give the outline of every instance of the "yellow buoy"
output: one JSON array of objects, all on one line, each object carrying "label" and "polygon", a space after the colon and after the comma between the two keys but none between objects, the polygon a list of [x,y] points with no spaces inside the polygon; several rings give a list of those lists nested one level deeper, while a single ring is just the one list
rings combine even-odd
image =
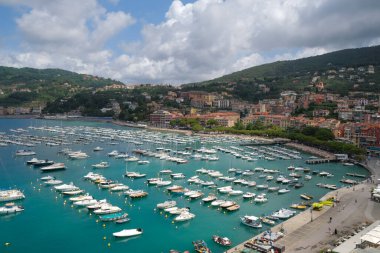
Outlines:
[{"label": "yellow buoy", "polygon": [[98,221],[100,220],[96,220],[96,223],[100,222]]},{"label": "yellow buoy", "polygon": [[104,235],[103,240],[106,240],[106,236],[105,237]]},{"label": "yellow buoy", "polygon": [[172,221],[172,224],[174,224],[174,221]]},{"label": "yellow buoy", "polygon": [[106,224],[101,225],[104,227],[106,227]]},{"label": "yellow buoy", "polygon": [[112,244],[108,243],[108,247],[112,246],[110,245]]}]

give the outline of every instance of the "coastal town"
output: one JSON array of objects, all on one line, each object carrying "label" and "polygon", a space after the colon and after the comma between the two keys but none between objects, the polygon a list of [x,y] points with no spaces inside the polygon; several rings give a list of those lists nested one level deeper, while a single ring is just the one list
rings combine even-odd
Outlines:
[{"label": "coastal town", "polygon": [[[241,130],[249,130],[262,129],[266,127],[277,127],[281,129],[303,129],[307,126],[328,129],[332,132],[336,141],[343,143],[349,143],[366,150],[366,154],[380,156],[380,91],[354,91],[361,85],[374,85],[371,78],[376,72],[373,65],[354,67],[332,68],[324,72],[316,72],[312,75],[307,76],[309,84],[302,92],[291,90],[285,90],[280,92],[277,98],[260,99],[255,103],[232,97],[231,92],[209,92],[188,88],[184,92],[184,87],[163,87],[148,85],[130,85],[114,84],[95,89],[92,94],[100,94],[104,92],[135,92],[142,89],[147,91],[138,93],[140,98],[137,102],[135,97],[128,96],[123,100],[112,98],[105,102],[106,106],[99,109],[100,113],[116,120],[124,120],[123,115],[143,112],[132,123],[158,128],[201,131],[220,130],[226,128],[235,128]],[[50,113],[44,109],[47,104],[38,104],[38,106],[30,107],[24,107],[0,106],[0,115],[7,116],[33,115],[51,118],[76,118],[89,115],[84,114],[79,108],[59,114]],[[346,94],[332,93],[328,87],[330,82],[337,79],[353,83],[354,89]],[[270,88],[264,84],[258,84],[258,94],[267,94],[271,92]],[[10,92],[17,93],[23,92],[29,93],[33,91],[23,88],[19,89],[13,88]],[[158,95],[152,95],[151,90],[161,90]],[[227,85],[233,88],[234,82]],[[294,78],[295,83],[300,79]],[[66,82],[65,86],[71,87]]]}]

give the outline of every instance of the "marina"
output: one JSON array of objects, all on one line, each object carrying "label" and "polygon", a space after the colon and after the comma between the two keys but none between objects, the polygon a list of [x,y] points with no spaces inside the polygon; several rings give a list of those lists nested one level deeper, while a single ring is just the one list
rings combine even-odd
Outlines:
[{"label": "marina", "polygon": [[[240,138],[223,136],[217,137],[187,136],[170,133],[151,132],[143,129],[133,129],[101,123],[30,120],[7,120],[8,124],[1,124],[0,142],[8,145],[1,148],[2,160],[1,173],[5,177],[0,186],[4,190],[17,186],[25,194],[25,199],[19,201],[25,210],[12,218],[0,217],[0,224],[6,231],[0,231],[0,238],[12,243],[13,252],[24,252],[30,249],[31,241],[39,241],[40,236],[50,241],[58,240],[59,235],[43,231],[54,231],[55,225],[78,231],[66,236],[73,243],[61,251],[53,244],[34,246],[34,250],[44,251],[53,250],[57,252],[75,251],[75,247],[86,247],[94,250],[110,248],[110,252],[150,252],[153,248],[161,252],[168,252],[172,249],[183,251],[193,248],[192,242],[203,239],[212,252],[222,252],[225,248],[213,241],[213,235],[222,234],[236,244],[240,243],[266,230],[272,226],[266,217],[275,214],[281,219],[287,219],[295,213],[282,210],[302,201],[300,194],[318,199],[332,189],[316,185],[334,185],[338,188],[347,186],[340,180],[349,175],[369,175],[366,170],[356,165],[348,166],[339,163],[319,164],[307,164],[310,154],[299,152],[289,147],[280,145],[240,146]],[[91,211],[70,203],[72,193],[91,195],[94,199],[107,200],[111,207]],[[42,158],[63,165],[65,169],[53,170],[42,173],[42,168],[26,164],[32,157],[28,155],[16,155],[17,150],[23,150],[26,146],[38,160]],[[31,234],[29,238],[18,238],[17,231],[31,215],[37,215],[45,218],[38,221],[38,225],[45,228],[34,235],[32,231],[37,223],[29,222],[24,231]],[[114,238],[112,234],[140,227],[145,232],[126,241]],[[257,227],[247,226],[240,221],[243,216],[257,217]],[[5,125],[26,130],[22,134],[14,135]],[[132,220],[123,224],[108,222],[127,217]],[[45,184],[46,180],[57,180],[63,183],[49,186]],[[92,166],[102,164],[108,165],[104,170]],[[125,231],[118,236],[135,235]],[[162,241],[170,237],[170,243],[163,245]],[[325,173],[311,176],[317,170]],[[175,214],[177,209],[163,210],[176,207],[182,210]],[[92,179],[84,180],[85,176]],[[50,175],[55,178],[45,178]],[[45,145],[54,143],[58,145]]]}]

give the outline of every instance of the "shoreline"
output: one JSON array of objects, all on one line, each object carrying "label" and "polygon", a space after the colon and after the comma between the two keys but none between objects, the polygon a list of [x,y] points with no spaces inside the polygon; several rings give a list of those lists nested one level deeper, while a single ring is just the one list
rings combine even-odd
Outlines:
[{"label": "shoreline", "polygon": [[[293,251],[286,248],[287,241],[291,242],[293,238],[291,237],[294,232],[295,235],[298,231],[303,229],[307,226],[314,226],[313,222],[319,219],[328,220],[327,216],[324,215],[334,208],[334,206],[324,206],[321,211],[313,211],[311,207],[284,221],[268,229],[272,232],[278,232],[283,229],[285,229],[284,236],[280,239],[273,243],[274,246],[280,247],[285,247],[285,252],[291,252]],[[352,195],[360,191],[355,191],[355,187],[357,189],[361,188],[363,189],[368,188],[372,185],[367,183],[366,184],[366,180],[364,180],[357,185],[348,187],[344,187],[328,192],[318,200],[323,201],[328,199],[334,197],[339,200],[344,198],[353,200]],[[246,247],[243,245],[247,243],[252,243],[256,239],[261,238],[265,232],[265,230],[257,235],[249,239],[242,242],[230,249],[224,252],[229,253],[235,253],[242,252]],[[363,164],[357,163],[364,168],[369,172],[371,177],[380,177],[380,171],[376,174],[376,168],[374,168],[368,164]],[[347,203],[341,207],[343,211],[347,204],[348,205]],[[326,240],[325,237],[319,244]],[[315,249],[319,251],[322,249]],[[339,199],[337,198],[339,193]],[[312,236],[311,234],[308,236]],[[355,201],[356,204],[356,198]]]}]

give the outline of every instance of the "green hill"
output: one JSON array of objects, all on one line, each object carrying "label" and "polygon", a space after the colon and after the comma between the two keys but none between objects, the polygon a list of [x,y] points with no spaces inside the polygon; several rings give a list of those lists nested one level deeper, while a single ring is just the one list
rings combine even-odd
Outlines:
[{"label": "green hill", "polygon": [[[315,74],[320,76],[320,80],[325,82],[328,91],[344,94],[351,90],[364,91],[369,91],[380,90],[380,77],[379,73],[380,59],[380,46],[375,46],[355,49],[347,49],[333,52],[322,55],[293,60],[276,62],[253,67],[211,80],[197,83],[186,84],[182,86],[182,90],[202,90],[212,92],[230,91],[234,97],[250,101],[255,101],[265,98],[277,97],[281,91],[288,89],[299,91],[311,89],[310,82]],[[375,74],[367,74],[367,68],[369,64],[375,66]],[[260,84],[266,85],[271,90],[268,92],[260,91]],[[329,70],[336,70],[335,78],[328,78]],[[354,71],[338,72],[342,68],[347,68],[354,67]],[[358,87],[354,88],[357,81],[363,77],[364,82],[359,83]],[[366,68],[364,72],[357,69],[362,66]],[[352,77],[353,74],[358,77]]]},{"label": "green hill", "polygon": [[4,67],[0,66],[0,87],[1,91],[0,98],[0,106],[9,106],[30,105],[43,103],[54,100],[60,97],[70,96],[82,90],[97,88],[112,84],[121,84],[121,82],[90,75],[81,74],[59,69],[46,69],[20,68]]}]

